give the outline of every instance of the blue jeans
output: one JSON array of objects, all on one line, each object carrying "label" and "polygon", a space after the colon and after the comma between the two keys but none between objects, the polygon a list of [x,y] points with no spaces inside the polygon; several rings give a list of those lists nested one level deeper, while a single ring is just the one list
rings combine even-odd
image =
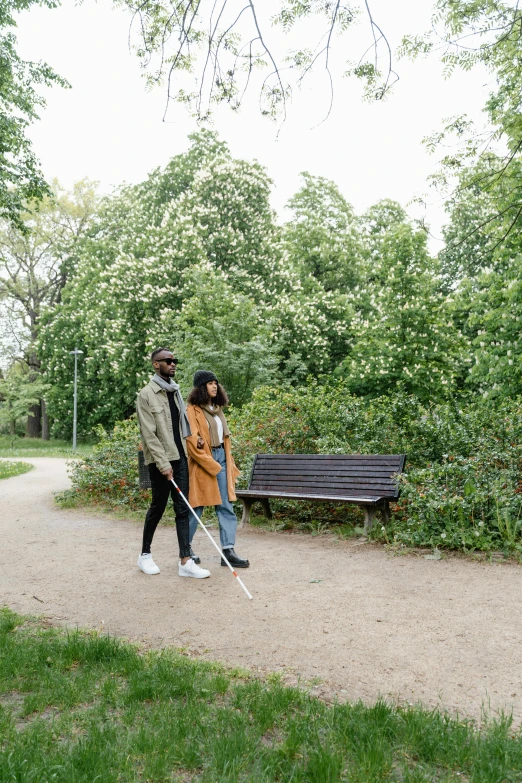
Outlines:
[{"label": "blue jeans", "polygon": [[[217,474],[217,478],[222,504],[214,506],[219,524],[221,548],[226,549],[234,547],[237,527],[237,519],[232,504],[228,498],[228,492],[226,468],[226,457],[224,447],[220,446],[212,449],[212,456],[221,466],[221,471]],[[191,544],[198,526],[198,524],[191,514],[189,526],[189,540]],[[204,507],[201,506],[194,509],[198,517],[201,518]]]}]

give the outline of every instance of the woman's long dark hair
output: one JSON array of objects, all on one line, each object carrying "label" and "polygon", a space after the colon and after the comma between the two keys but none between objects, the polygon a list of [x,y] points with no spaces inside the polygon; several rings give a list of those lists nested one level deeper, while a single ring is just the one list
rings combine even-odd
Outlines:
[{"label": "woman's long dark hair", "polygon": [[201,407],[210,403],[210,402],[221,407],[225,407],[230,403],[226,392],[223,386],[218,383],[216,397],[211,400],[206,389],[206,384],[199,386],[193,388],[189,394],[187,400],[187,404],[195,405]]}]

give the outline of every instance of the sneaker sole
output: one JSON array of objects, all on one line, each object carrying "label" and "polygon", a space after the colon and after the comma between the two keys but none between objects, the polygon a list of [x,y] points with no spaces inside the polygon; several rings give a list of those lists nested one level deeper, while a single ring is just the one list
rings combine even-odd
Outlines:
[{"label": "sneaker sole", "polygon": [[202,579],[210,577],[212,575],[209,573],[204,575],[188,574],[183,574],[179,573],[177,574],[181,577],[191,578]]},{"label": "sneaker sole", "polygon": [[160,573],[160,572],[159,568],[157,571],[146,571],[142,568],[139,566],[138,566],[141,572],[147,575],[156,575]]}]

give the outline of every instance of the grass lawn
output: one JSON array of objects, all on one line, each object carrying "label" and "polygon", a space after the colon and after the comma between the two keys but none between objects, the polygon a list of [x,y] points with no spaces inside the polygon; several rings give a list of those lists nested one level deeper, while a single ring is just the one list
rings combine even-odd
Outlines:
[{"label": "grass lawn", "polygon": [[23,462],[15,461],[0,461],[0,479],[8,478],[22,474],[27,472],[33,469],[32,465]]},{"label": "grass lawn", "polygon": [[41,439],[23,438],[16,436],[0,436],[0,457],[41,457],[45,456],[54,457],[62,457],[85,456],[92,452],[92,444],[78,444],[76,452],[73,452],[71,442],[56,440],[45,441]]},{"label": "grass lawn", "polygon": [[206,783],[267,783],[271,781],[313,783],[395,781],[414,783],[433,781],[472,781],[479,783],[522,781],[522,734],[512,730],[509,719],[493,721],[480,731],[470,722],[452,719],[443,713],[415,707],[400,708],[381,702],[368,707],[361,704],[327,705],[300,690],[284,687],[274,678],[263,681],[241,672],[194,660],[171,651],[145,652],[107,636],[75,631],[68,633],[44,626],[40,621],[20,617],[5,609],[0,611],[0,782],[39,783],[117,783],[187,781]]}]

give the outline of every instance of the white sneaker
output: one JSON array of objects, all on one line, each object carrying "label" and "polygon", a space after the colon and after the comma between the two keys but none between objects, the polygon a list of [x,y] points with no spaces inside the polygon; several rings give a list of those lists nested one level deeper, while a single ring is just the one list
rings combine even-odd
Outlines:
[{"label": "white sneaker", "polygon": [[159,574],[160,570],[152,558],[152,556],[149,552],[149,554],[141,554],[138,558],[137,564],[140,569],[146,574],[150,575]]},{"label": "white sneaker", "polygon": [[190,558],[183,566],[180,560],[178,572],[179,576],[184,577],[190,577],[202,579],[205,578],[210,577],[210,571],[202,568],[198,565]]}]

